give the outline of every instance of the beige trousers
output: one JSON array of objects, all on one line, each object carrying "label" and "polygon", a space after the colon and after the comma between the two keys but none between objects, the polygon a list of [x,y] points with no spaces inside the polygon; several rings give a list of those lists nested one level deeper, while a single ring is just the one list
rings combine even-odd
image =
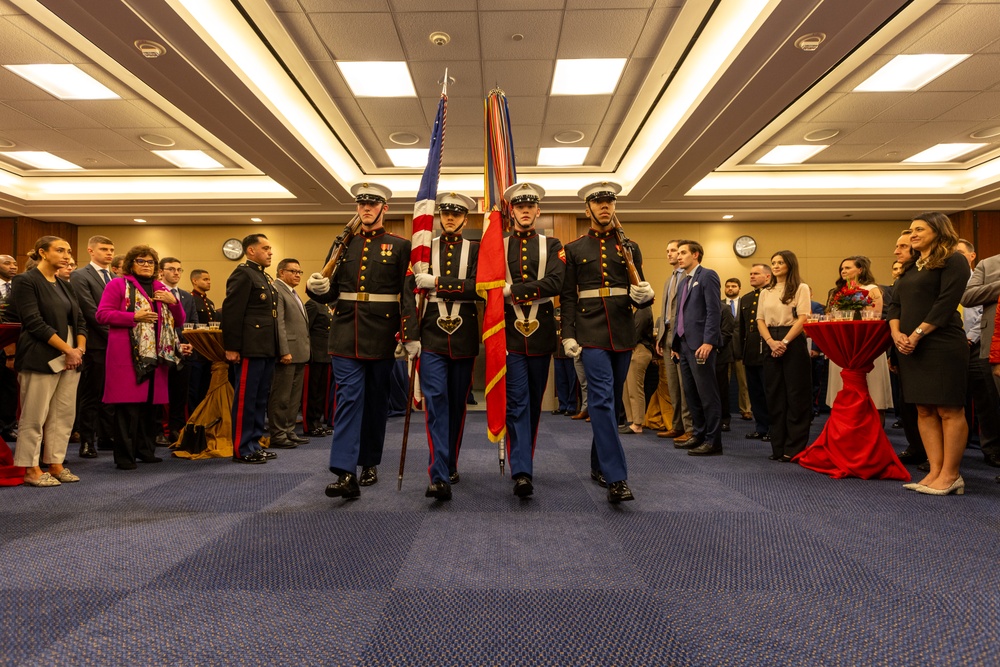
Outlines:
[{"label": "beige trousers", "polygon": [[644,422],[646,408],[644,386],[646,370],[652,361],[652,353],[645,345],[639,344],[633,350],[630,364],[623,390],[623,403],[629,423],[641,426]]},{"label": "beige trousers", "polygon": [[733,371],[735,371],[738,384],[738,397],[739,409],[742,414],[750,414],[752,411],[750,403],[746,379],[745,368],[742,361],[735,361],[730,364],[730,377]]},{"label": "beige trousers", "polygon": [[49,464],[60,464],[64,463],[76,412],[76,396],[80,375],[78,371],[68,370],[60,373],[52,374],[23,371],[19,373],[21,411],[16,448],[14,454],[14,465],[24,467],[37,467],[43,448],[43,433],[44,437],[44,453],[41,458],[42,462]]}]

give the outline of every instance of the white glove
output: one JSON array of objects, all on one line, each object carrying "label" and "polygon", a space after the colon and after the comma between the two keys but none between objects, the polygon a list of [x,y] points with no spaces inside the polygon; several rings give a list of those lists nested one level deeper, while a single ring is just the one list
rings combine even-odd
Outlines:
[{"label": "white glove", "polygon": [[417,289],[432,290],[436,288],[436,277],[430,274],[424,273],[418,273],[414,275]]},{"label": "white glove", "polygon": [[511,283],[510,285],[509,283],[504,285],[503,292],[503,296],[506,297],[510,297],[512,292],[511,289]]},{"label": "white glove", "polygon": [[645,281],[642,281],[635,285],[630,286],[629,291],[630,296],[633,301],[638,304],[646,303],[654,298],[654,292],[649,283]]},{"label": "white glove", "polygon": [[565,353],[570,357],[575,358],[581,354],[582,350],[576,340],[572,338],[567,338],[562,341]]},{"label": "white glove", "polygon": [[311,292],[319,295],[327,293],[330,288],[330,279],[325,277],[320,273],[312,273],[307,281],[307,289]]},{"label": "white glove", "polygon": [[407,356],[411,359],[415,359],[419,357],[421,352],[421,345],[420,341],[409,341],[402,344],[406,352]]},{"label": "white glove", "polygon": [[397,360],[401,360],[406,359],[407,355],[406,356],[406,351],[402,343],[398,343],[394,351],[394,358]]}]

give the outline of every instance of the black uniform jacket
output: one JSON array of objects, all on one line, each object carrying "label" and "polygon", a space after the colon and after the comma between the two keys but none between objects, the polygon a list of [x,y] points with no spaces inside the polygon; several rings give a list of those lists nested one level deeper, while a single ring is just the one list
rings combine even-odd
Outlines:
[{"label": "black uniform jacket", "polygon": [[[652,306],[653,300],[640,305],[633,302],[628,294],[617,296],[578,298],[578,292],[603,288],[622,288],[626,290],[630,287],[626,266],[613,231],[600,232],[590,228],[589,233],[565,246],[566,260],[565,275],[560,302],[563,339],[575,339],[579,345],[616,351],[632,350],[637,342],[632,309]],[[638,246],[630,241],[631,252],[639,275],[643,279],[641,254]]]},{"label": "black uniform jacket", "polygon": [[278,357],[277,295],[268,276],[261,265],[249,260],[238,265],[228,279],[223,304],[221,323],[224,350],[237,351],[244,357]]},{"label": "black uniform jacket", "polygon": [[437,256],[431,255],[431,266],[439,266],[436,297],[442,299],[446,312],[450,314],[454,308],[454,302],[459,300],[457,314],[462,324],[449,335],[438,323],[441,313],[437,302],[426,300],[425,310],[421,320],[420,335],[422,350],[433,352],[453,358],[478,357],[481,332],[476,301],[481,301],[476,293],[476,273],[478,262],[479,242],[469,241],[468,266],[465,279],[459,279],[461,253],[463,240],[461,235],[445,234],[439,238],[439,251]]},{"label": "black uniform jacket", "polygon": [[[509,237],[507,255],[508,270],[511,277],[511,302],[519,305],[525,318],[529,315],[532,303],[536,299],[560,296],[565,272],[565,254],[558,239],[546,237],[547,256],[544,276],[537,280],[539,260],[539,236],[535,230],[524,232],[515,232]],[[554,304],[550,301],[539,305],[537,314],[538,328],[527,336],[515,326],[516,315],[511,303],[505,304],[505,323],[507,347],[508,351],[534,356],[553,354],[560,346],[554,314]]]},{"label": "black uniform jacket", "polygon": [[[397,343],[397,336],[403,328],[403,340],[416,340],[418,336],[415,312],[415,299],[411,284],[407,285],[411,247],[410,241],[386,232],[383,227],[372,231],[362,231],[351,239],[343,260],[330,282],[330,291],[321,295],[306,291],[311,298],[321,303],[335,303],[329,346],[330,355],[361,359],[393,359]],[[398,301],[368,301],[340,299],[340,293],[397,295]]]},{"label": "black uniform jacket", "polygon": [[736,325],[735,319],[728,304],[723,300],[721,300],[720,317],[720,331],[721,343],[717,351],[716,365],[718,369],[723,364],[728,364],[736,361],[736,354],[737,342],[735,333]]},{"label": "black uniform jacket", "polygon": [[760,290],[756,289],[741,296],[739,304],[739,319],[737,325],[739,343],[736,350],[737,358],[742,359],[745,366],[762,366],[766,357],[770,357],[770,348],[763,343],[757,324],[757,312]]},{"label": "black uniform jacket", "polygon": [[[76,336],[88,336],[86,321],[70,283],[57,278],[53,285],[37,268],[13,277],[11,295],[13,306],[20,318],[21,326],[15,358],[15,370],[19,372],[26,371],[49,374],[54,373],[47,363],[63,354],[47,343],[54,333],[65,340],[70,326],[73,330],[73,336],[68,342],[71,347],[76,347]],[[65,302],[56,294],[57,289],[69,302],[71,307],[69,313],[65,308]]]},{"label": "black uniform jacket", "polygon": [[330,363],[329,346],[329,341],[332,324],[332,312],[327,304],[320,303],[314,299],[308,299],[305,303],[305,307],[308,318],[310,342],[310,363]]},{"label": "black uniform jacket", "polygon": [[206,324],[212,322],[221,321],[220,314],[216,309],[213,301],[204,293],[194,288],[191,293],[195,300],[197,319],[197,323]]}]

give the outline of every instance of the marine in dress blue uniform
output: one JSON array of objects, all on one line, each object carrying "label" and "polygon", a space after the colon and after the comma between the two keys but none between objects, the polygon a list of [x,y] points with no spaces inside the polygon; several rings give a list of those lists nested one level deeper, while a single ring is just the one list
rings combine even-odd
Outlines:
[{"label": "marine in dress blue uniform", "polygon": [[641,279],[638,285],[630,285],[626,264],[614,231],[615,202],[621,187],[615,183],[606,181],[585,186],[578,194],[586,201],[586,212],[591,224],[588,234],[566,245],[566,271],[560,301],[564,350],[572,357],[582,356],[588,387],[588,406],[593,434],[591,458],[592,479],[607,481],[609,503],[634,500],[627,483],[627,465],[618,430],[616,407],[619,403],[636,339],[633,314],[635,308],[649,307],[653,300],[653,290],[643,278],[641,254],[638,246],[629,240],[634,262]]},{"label": "marine in dress blue uniform", "polygon": [[544,190],[534,183],[520,183],[511,186],[503,194],[512,207],[513,226],[512,233],[505,241],[507,284],[504,289],[507,350],[506,392],[507,396],[507,454],[514,483],[513,493],[519,497],[527,497],[533,494],[533,458],[543,397],[547,381],[551,357],[559,346],[552,297],[560,295],[565,267],[565,254],[559,240],[538,234],[534,226],[540,212],[539,202],[544,195]]},{"label": "marine in dress blue uniform", "polygon": [[235,366],[234,397],[232,409],[234,460],[241,463],[261,464],[276,457],[276,453],[264,451],[259,442],[264,433],[266,409],[278,350],[277,295],[271,284],[272,278],[264,271],[271,263],[272,250],[267,238],[260,234],[252,234],[243,239],[243,246],[247,261],[238,265],[228,279],[221,317],[222,338],[227,360]]},{"label": "marine in dress blue uniform", "polygon": [[455,193],[439,193],[436,197],[443,233],[432,241],[429,273],[416,273],[413,278],[416,288],[427,291],[426,307],[420,322],[420,385],[424,400],[429,449],[428,473],[430,480],[425,496],[447,501],[452,496],[451,483],[458,481],[457,462],[463,436],[468,394],[471,387],[474,363],[480,347],[480,329],[476,304],[476,273],[479,244],[462,238],[462,230],[467,223],[468,210],[476,205],[471,198]]},{"label": "marine in dress blue uniform", "polygon": [[[383,218],[392,192],[384,186],[373,183],[359,183],[351,187],[361,221],[361,230],[350,241],[341,264],[330,280],[315,272],[307,282],[307,294],[318,303],[335,303],[328,349],[332,355],[336,402],[329,468],[339,479],[327,487],[325,495],[350,499],[360,497],[360,487],[377,483],[377,466],[381,461],[387,419],[389,387],[398,335],[402,330],[404,345],[411,356],[419,355],[413,290],[406,287],[411,245],[409,240],[388,233],[383,226]],[[357,476],[357,466],[362,468],[361,477]]]}]

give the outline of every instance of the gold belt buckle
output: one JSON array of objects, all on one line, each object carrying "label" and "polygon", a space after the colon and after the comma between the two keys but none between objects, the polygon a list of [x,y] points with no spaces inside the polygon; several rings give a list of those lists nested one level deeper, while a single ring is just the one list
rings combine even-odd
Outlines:
[{"label": "gold belt buckle", "polygon": [[599,288],[599,296],[603,297],[607,297],[611,296],[611,288],[609,287],[603,287]]},{"label": "gold belt buckle", "polygon": [[357,301],[366,302],[370,301],[369,300],[369,294],[360,292],[358,293],[357,294]]}]

